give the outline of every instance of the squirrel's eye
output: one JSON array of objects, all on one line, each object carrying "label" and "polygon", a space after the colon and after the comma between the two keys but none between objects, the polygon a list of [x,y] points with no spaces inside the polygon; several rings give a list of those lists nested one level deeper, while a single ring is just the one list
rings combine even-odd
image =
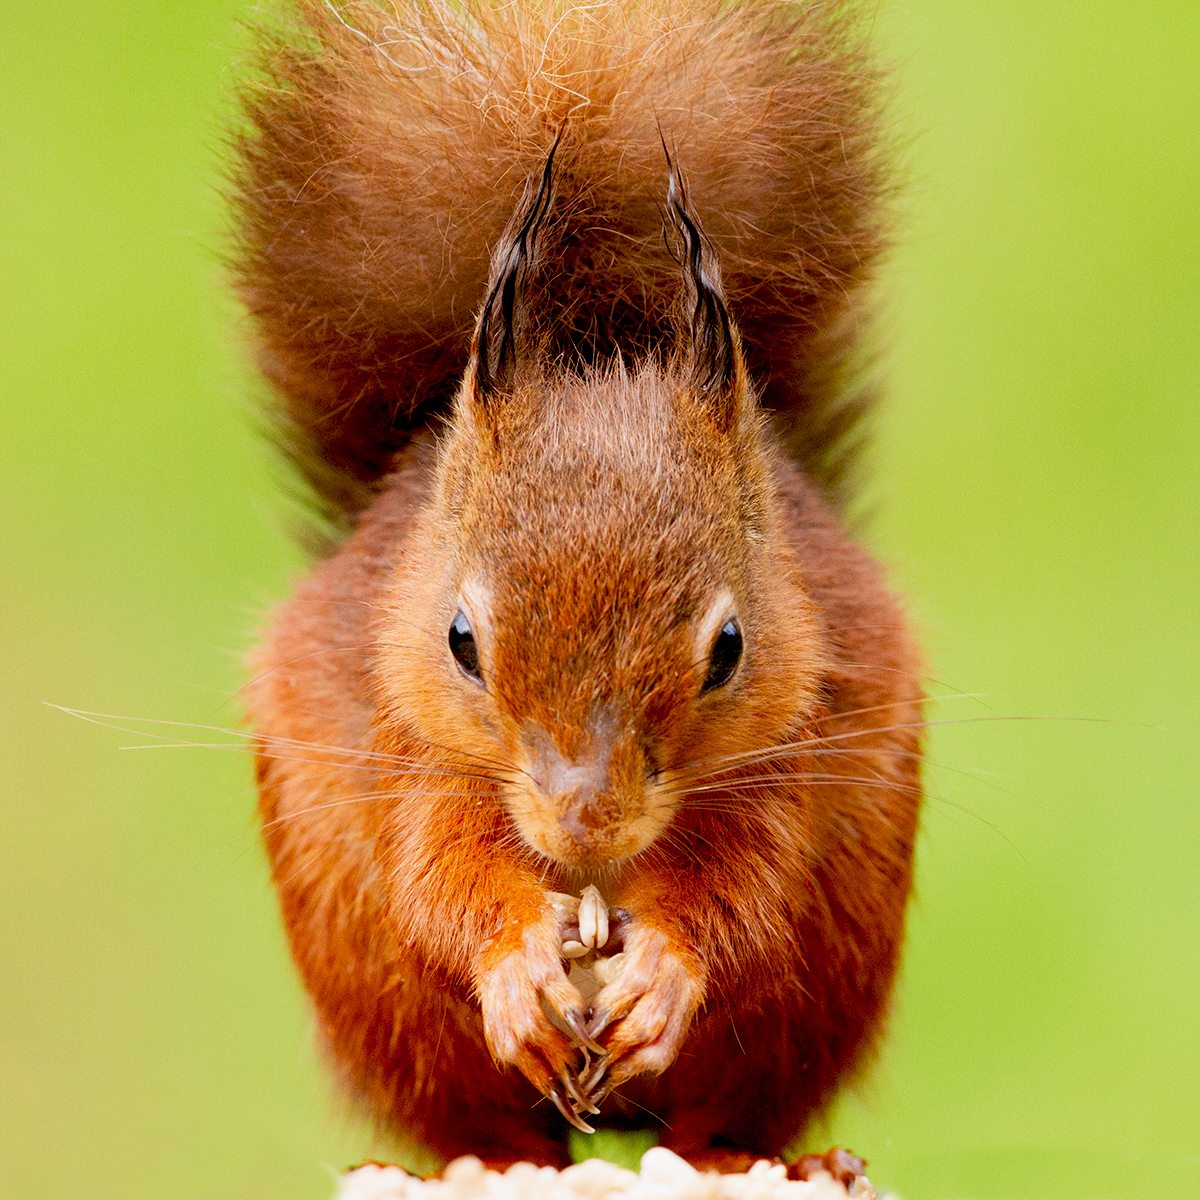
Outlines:
[{"label": "squirrel's eye", "polygon": [[702,689],[702,693],[723,685],[732,677],[740,661],[743,650],[743,638],[738,622],[734,618],[726,622],[717,635],[711,650],[707,674]]},{"label": "squirrel's eye", "polygon": [[483,683],[475,637],[469,621],[463,611],[459,609],[450,626],[448,639],[451,652],[460,669],[470,678],[479,683]]}]

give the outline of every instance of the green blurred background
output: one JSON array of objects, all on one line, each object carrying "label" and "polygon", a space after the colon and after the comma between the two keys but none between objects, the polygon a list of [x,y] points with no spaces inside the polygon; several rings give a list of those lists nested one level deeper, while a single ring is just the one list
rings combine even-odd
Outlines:
[{"label": "green blurred background", "polygon": [[[1192,0],[1084,5],[1023,0],[881,0],[875,33],[897,72],[896,125],[911,142],[904,233],[884,290],[891,401],[878,426],[868,532],[924,629],[941,719],[990,718],[938,727],[905,976],[887,1053],[861,1092],[838,1106],[825,1134],[871,1157],[875,1176],[908,1197],[1200,1195],[1200,799],[1196,791],[1200,307],[1200,10]],[[84,724],[43,703],[223,726],[236,722],[240,654],[303,564],[288,540],[284,476],[256,434],[239,318],[219,278],[221,142],[249,4],[235,0],[37,7],[6,2],[0,48],[0,418],[3,430],[3,785],[0,832],[0,1196],[321,1199],[333,1190],[327,1168],[385,1151],[332,1101],[314,1055],[253,828],[249,763],[230,750],[119,749],[141,739]],[[994,720],[1012,716],[1100,717],[1100,722]]]}]

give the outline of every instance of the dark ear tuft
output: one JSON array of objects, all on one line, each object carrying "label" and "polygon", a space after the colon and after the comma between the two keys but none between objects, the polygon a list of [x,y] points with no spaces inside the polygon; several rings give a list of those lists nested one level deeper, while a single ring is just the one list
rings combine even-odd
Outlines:
[{"label": "dark ear tuft", "polygon": [[522,292],[531,266],[536,262],[537,240],[551,206],[554,189],[554,158],[563,134],[560,129],[539,176],[528,179],[523,195],[493,253],[488,290],[476,328],[473,346],[475,396],[483,401],[512,383],[517,361],[518,346],[525,323]]},{"label": "dark ear tuft", "polygon": [[716,257],[689,202],[684,181],[664,141],[663,147],[668,166],[667,218],[673,251],[683,270],[683,332],[695,385],[700,391],[725,400],[723,416],[732,419],[740,402],[740,394],[744,386],[744,373],[739,340],[726,304]]}]

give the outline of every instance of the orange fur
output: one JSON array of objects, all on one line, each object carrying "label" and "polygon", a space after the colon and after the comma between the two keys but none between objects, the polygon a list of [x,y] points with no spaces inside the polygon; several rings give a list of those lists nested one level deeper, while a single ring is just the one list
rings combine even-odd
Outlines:
[{"label": "orange fur", "polygon": [[[266,371],[282,392],[292,445],[310,481],[355,527],[275,617],[246,694],[256,734],[263,829],[292,946],[335,1064],[378,1119],[444,1153],[564,1162],[567,1111],[602,1097],[600,1120],[662,1122],[662,1142],[696,1159],[779,1152],[869,1050],[882,1025],[901,942],[919,794],[921,699],[914,648],[877,568],[843,531],[829,499],[851,402],[832,388],[880,240],[871,81],[838,6],[803,3],[454,6],[306,5],[301,41],[272,41],[241,152],[242,290],[258,322]],[[566,976],[547,891],[576,891],[592,881],[629,916],[621,968],[588,1008]],[[735,615],[744,641],[734,672],[709,688],[715,633]],[[458,611],[471,620],[479,680],[454,663],[446,635]],[[604,1079],[580,1057],[583,1042],[604,1047]],[[436,412],[450,415],[441,437],[427,429]]]}]

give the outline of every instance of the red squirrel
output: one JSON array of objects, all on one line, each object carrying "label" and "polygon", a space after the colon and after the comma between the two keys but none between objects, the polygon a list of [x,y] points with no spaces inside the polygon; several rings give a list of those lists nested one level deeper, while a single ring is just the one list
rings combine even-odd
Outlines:
[{"label": "red squirrel", "polygon": [[[898,604],[839,516],[866,393],[857,383],[867,291],[885,241],[887,177],[877,83],[852,12],[813,0],[609,0],[573,7],[550,0],[396,0],[386,5],[306,1],[292,24],[265,34],[238,141],[236,282],[253,321],[261,367],[277,394],[281,437],[336,534],[311,574],[272,618],[245,695],[256,741],[262,827],[288,935],[332,1065],[380,1124],[443,1155],[566,1164],[570,1127],[645,1125],[691,1162],[730,1166],[781,1153],[870,1053],[883,1026],[901,945],[920,795],[922,705],[917,653]],[[577,955],[596,963],[600,989],[589,995],[568,971]]]}]

